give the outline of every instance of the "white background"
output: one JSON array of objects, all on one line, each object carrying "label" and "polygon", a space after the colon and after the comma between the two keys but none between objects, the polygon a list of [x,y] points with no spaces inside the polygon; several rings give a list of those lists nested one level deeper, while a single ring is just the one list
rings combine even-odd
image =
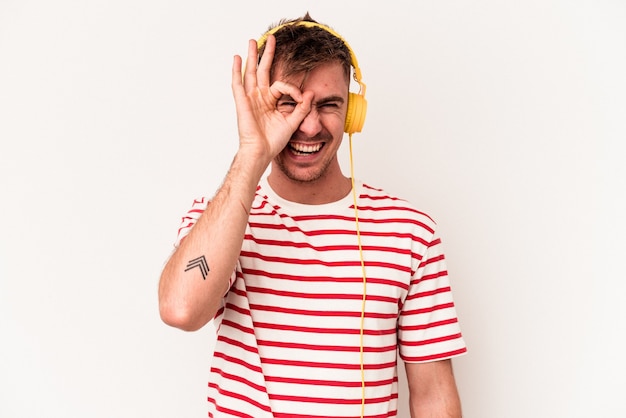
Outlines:
[{"label": "white background", "polygon": [[[1,417],[189,418],[206,416],[206,388],[211,348],[211,326],[193,334],[172,329],[159,322],[156,292],[159,273],[172,247],[180,220],[195,197],[215,193],[236,149],[236,128],[229,81],[233,54],[245,54],[247,39],[259,37],[270,23],[310,12],[314,18],[329,24],[346,37],[357,54],[368,89],[369,112],[363,133],[355,135],[356,176],[404,197],[432,215],[442,227],[458,310],[470,353],[454,362],[465,418],[626,417],[623,338],[626,316],[623,256],[625,219],[623,152],[617,144],[625,139],[626,7],[623,1],[492,0],[474,1],[252,1],[228,2],[153,0],[76,1],[0,0],[0,409]],[[347,164],[347,146],[342,147],[342,164]]]}]

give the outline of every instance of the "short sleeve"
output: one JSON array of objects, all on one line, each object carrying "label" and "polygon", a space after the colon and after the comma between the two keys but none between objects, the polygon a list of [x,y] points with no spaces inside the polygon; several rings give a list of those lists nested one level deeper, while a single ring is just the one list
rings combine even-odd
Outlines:
[{"label": "short sleeve", "polygon": [[185,237],[187,236],[208,205],[208,199],[202,196],[202,198],[194,200],[193,204],[185,216],[182,217],[180,226],[178,230],[177,237],[174,245],[176,249]]},{"label": "short sleeve", "polygon": [[409,291],[400,313],[398,326],[399,352],[402,359],[406,362],[424,362],[441,360],[461,355],[467,351],[466,345],[462,336],[454,303],[441,239],[434,234],[428,244],[417,269],[412,278]]}]

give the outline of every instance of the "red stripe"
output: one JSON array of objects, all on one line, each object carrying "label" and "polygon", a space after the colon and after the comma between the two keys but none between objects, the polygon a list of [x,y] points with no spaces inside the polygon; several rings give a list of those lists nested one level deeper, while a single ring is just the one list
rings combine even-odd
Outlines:
[{"label": "red stripe", "polygon": [[[351,399],[335,398],[325,398],[301,396],[277,395],[270,395],[270,399],[274,400],[298,402],[320,404],[343,405],[352,405],[361,404],[362,400],[360,397]],[[366,398],[366,404],[370,404],[385,403],[397,397],[395,396],[384,396],[386,397],[370,398]]]},{"label": "red stripe", "polygon": [[[274,256],[266,256],[259,253],[246,251],[241,251],[240,256],[243,257],[248,257],[269,262],[283,263],[291,265],[318,265],[328,267],[361,267],[361,260],[345,261],[327,261],[311,259],[307,260],[303,259],[296,259]],[[372,261],[365,260],[365,267],[378,267],[387,268],[410,273],[411,267],[392,263]]]},{"label": "red stripe", "polygon": [[[221,413],[230,415],[242,418],[256,418],[246,414],[227,408],[222,407],[216,404],[215,400],[209,396],[208,401],[214,405],[216,410]],[[327,415],[313,415],[309,413],[305,414],[297,414],[287,413],[273,412],[273,418],[328,418]],[[389,418],[397,416],[397,410],[393,410],[383,414],[369,415],[365,415],[365,418]],[[391,399],[397,399],[397,395],[390,398]],[[214,418],[212,414],[208,413],[210,418]],[[358,414],[353,417],[358,418]]]},{"label": "red stripe", "polygon": [[[300,242],[280,240],[274,240],[257,238],[247,233],[244,237],[245,240],[251,241],[259,245],[275,246],[283,248],[309,248],[319,252],[338,251],[351,251],[358,250],[359,246],[356,244],[317,246],[307,242]],[[412,253],[410,249],[400,249],[388,246],[381,246],[365,245],[361,247],[365,251],[373,251],[386,252],[407,255],[411,255]]]},{"label": "red stripe", "polygon": [[406,298],[406,300],[410,300],[417,299],[425,297],[431,297],[440,294],[451,292],[451,290],[450,286],[440,288],[430,291],[420,292],[410,295]]},{"label": "red stripe", "polygon": [[458,322],[458,318],[451,318],[453,319],[441,320],[443,321],[432,322],[427,324],[423,324],[408,326],[399,326],[399,329],[403,331],[415,331],[428,329],[453,324]]},{"label": "red stripe", "polygon": [[[311,293],[307,293],[287,291],[282,291],[263,287],[247,286],[247,293],[269,294],[278,296],[282,296],[294,298],[313,299],[320,299],[324,300],[328,299],[351,300],[362,300],[362,294],[337,294]],[[395,304],[398,302],[398,298],[376,295],[367,295],[367,300],[385,302]]]},{"label": "red stripe", "polygon": [[[346,334],[360,334],[360,329],[334,328],[319,328],[298,326],[290,325],[274,324],[262,322],[255,322],[253,327],[257,328],[272,329],[286,331],[304,332],[308,333],[339,334],[343,335]],[[373,335],[377,336],[394,334],[398,331],[394,328],[383,330],[374,330],[364,329],[364,335]]]},{"label": "red stripe", "polygon": [[[373,206],[359,205],[359,211],[371,211],[375,212],[392,211],[404,211],[417,214],[425,217],[434,222],[434,220],[427,214],[409,206]],[[370,199],[373,200],[381,200],[379,199]],[[397,199],[390,199],[393,200],[399,200]]]},{"label": "red stripe", "polygon": [[[289,308],[274,306],[251,304],[250,308],[254,310],[268,311],[271,312],[291,314],[297,315],[318,316],[328,317],[332,316],[345,317],[361,317],[361,311],[329,311],[309,310]],[[397,313],[386,313],[365,312],[365,318],[389,319],[397,317]]]},{"label": "red stripe", "polygon": [[227,373],[222,370],[218,368],[211,368],[211,373],[219,374],[223,378],[229,380],[238,382],[250,387],[251,388],[263,393],[267,393],[267,392],[264,386],[251,382],[251,381],[240,376],[229,373]]},{"label": "red stripe", "polygon": [[419,341],[404,341],[400,340],[399,342],[401,345],[413,347],[417,346],[421,346],[439,343],[441,342],[450,341],[461,338],[461,333],[445,336],[430,339]]},{"label": "red stripe", "polygon": [[420,362],[440,360],[445,359],[459,355],[467,352],[467,348],[462,348],[456,350],[425,356],[401,356],[404,361],[409,362]]},{"label": "red stripe", "polygon": [[[340,277],[318,276],[308,276],[280,274],[256,269],[243,269],[243,274],[249,276],[254,275],[262,277],[266,277],[272,279],[308,282],[352,283],[362,283],[364,279],[360,276],[356,277]],[[406,291],[410,287],[406,283],[388,279],[382,279],[374,277],[367,277],[367,283],[396,286]]]},{"label": "red stripe", "polygon": [[420,314],[433,312],[435,311],[454,307],[454,303],[452,302],[448,302],[450,303],[441,304],[430,307],[411,310],[407,311],[403,311],[400,316],[408,316],[416,314]]},{"label": "red stripe", "polygon": [[[213,404],[215,406],[215,410],[223,414],[227,414],[233,416],[243,418],[258,418],[232,409],[223,407],[219,405],[217,405],[215,399],[211,397],[208,397],[207,399],[209,403]],[[209,413],[209,417],[212,418],[216,418],[212,415],[214,414]]]},{"label": "red stripe", "polygon": [[417,280],[413,280],[411,283],[412,285],[415,284],[419,283],[426,280],[431,280],[447,276],[448,274],[447,270],[443,270],[432,274],[427,275],[423,275],[422,277]]},{"label": "red stripe", "polygon": [[254,335],[254,331],[252,328],[243,326],[240,323],[225,319],[223,319],[221,325],[224,326],[229,326],[233,328],[237,329],[247,334]]},{"label": "red stripe", "polygon": [[[431,227],[416,219],[410,218],[389,218],[387,217],[382,219],[374,218],[368,218],[359,216],[359,224],[406,224],[419,226],[432,234],[434,231]],[[317,221],[338,221],[336,220],[354,223],[356,218],[350,216],[330,215],[325,214],[321,215],[306,215],[289,217],[296,222]],[[394,208],[395,211],[403,210],[400,208]],[[359,211],[365,209],[359,205]],[[371,212],[375,210],[370,207]]]},{"label": "red stripe", "polygon": [[[294,414],[288,413],[288,414],[277,412],[273,413],[274,418],[328,418],[328,415],[324,415],[298,414]],[[364,418],[388,418],[397,416],[397,410],[393,410],[383,414],[369,415],[365,415]],[[349,418],[359,418],[361,415],[357,415]],[[394,399],[398,398],[396,396]]]},{"label": "red stripe", "polygon": [[426,266],[426,265],[438,262],[445,260],[445,256],[442,254],[422,261],[419,266],[421,268]]},{"label": "red stripe", "polygon": [[[259,402],[251,398],[235,392],[225,390],[221,388],[216,384],[210,382],[209,387],[218,391],[218,392],[226,397],[237,399],[248,403],[262,410],[267,412],[271,412],[270,407]],[[235,416],[240,416],[239,414]]]},{"label": "red stripe", "polygon": [[228,344],[234,346],[238,347],[246,351],[258,354],[258,350],[256,347],[252,347],[240,341],[239,341],[220,335],[217,340]]},{"label": "red stripe", "polygon": [[[310,344],[286,342],[282,341],[260,340],[260,338],[257,342],[259,346],[266,346],[293,349],[297,349],[319,351],[348,352],[360,352],[360,346],[348,346],[330,345]],[[364,352],[379,353],[383,353],[397,350],[396,344],[384,347],[363,347]]]},{"label": "red stripe", "polygon": [[271,224],[267,223],[255,222],[249,222],[250,228],[254,228],[272,230],[283,230],[289,232],[299,232],[307,236],[330,235],[328,234],[341,235],[356,236],[356,231],[353,229],[329,229],[310,231],[303,231],[298,227],[292,226],[288,226],[284,224]]},{"label": "red stripe", "polygon": [[[311,231],[306,231],[294,226],[288,226],[284,224],[272,224],[256,222],[250,222],[249,227],[254,228],[272,230],[283,230],[289,232],[297,232],[306,236],[333,235],[346,235],[351,237],[356,236],[356,231],[354,228],[350,229],[322,229]],[[430,244],[421,237],[408,233],[403,233],[391,231],[387,232],[367,231],[360,231],[361,236],[385,237],[404,238],[410,238],[414,241],[419,242],[425,245]],[[379,223],[387,223],[382,221]],[[361,222],[360,217],[358,222]]]},{"label": "red stripe", "polygon": [[429,248],[432,247],[436,246],[441,244],[441,240],[440,238],[436,238],[436,239],[429,243]]},{"label": "red stripe", "polygon": [[214,357],[218,357],[228,362],[240,365],[254,372],[262,373],[261,367],[253,365],[238,358],[226,355],[225,353],[219,351],[215,351]]},{"label": "red stripe", "polygon": [[[280,209],[280,207],[271,204],[268,200],[267,196],[262,196],[260,202],[254,201],[250,211],[250,215],[256,216],[260,216],[267,215],[267,216],[278,215],[277,209]],[[270,212],[267,212],[267,208],[270,208]],[[258,206],[254,206],[254,204],[258,204]]]},{"label": "red stripe", "polygon": [[[243,315],[250,316],[250,310],[241,307],[232,303],[227,303],[225,306],[226,308],[231,309]],[[242,292],[237,289],[232,289],[238,294],[245,297],[245,292]]]},{"label": "red stripe", "polygon": [[[282,383],[321,386],[348,387],[362,387],[362,381],[339,381],[327,380],[311,379],[291,378],[279,376],[266,376],[264,380],[268,381]],[[386,386],[398,381],[397,377],[394,378],[376,381],[366,381],[366,387],[373,387]]]},{"label": "red stripe", "polygon": [[[354,364],[330,363],[321,362],[303,361],[280,359],[262,358],[261,361],[264,364],[268,364],[297,367],[330,369],[359,370],[361,366],[359,363]],[[380,363],[377,364],[373,363],[364,364],[364,368],[367,370],[378,370],[396,367],[397,362]]]}]

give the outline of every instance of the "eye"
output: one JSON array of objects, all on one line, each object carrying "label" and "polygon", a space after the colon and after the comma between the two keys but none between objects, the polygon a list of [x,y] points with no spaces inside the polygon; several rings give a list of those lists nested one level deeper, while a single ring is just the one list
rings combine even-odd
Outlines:
[{"label": "eye", "polygon": [[340,103],[335,101],[329,101],[327,102],[319,103],[317,106],[318,111],[323,112],[336,112],[340,107]]},{"label": "eye", "polygon": [[293,99],[289,98],[287,99],[280,99],[277,103],[276,107],[278,111],[283,112],[287,112],[291,113],[297,104]]}]

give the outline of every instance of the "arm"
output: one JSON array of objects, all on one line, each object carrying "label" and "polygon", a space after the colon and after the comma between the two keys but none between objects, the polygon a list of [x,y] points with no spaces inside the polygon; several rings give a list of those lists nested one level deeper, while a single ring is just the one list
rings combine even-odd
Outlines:
[{"label": "arm", "polygon": [[453,373],[451,360],[444,360],[425,363],[405,363],[407,378],[409,386],[409,398],[411,418],[458,418],[462,417],[460,400]]},{"label": "arm", "polygon": [[[161,317],[165,323],[189,331],[199,329],[213,318],[225,293],[241,249],[248,217],[258,182],[271,161],[282,149],[310,110],[311,94],[303,94],[295,86],[280,82],[270,83],[269,73],[274,53],[275,41],[271,35],[267,40],[265,53],[258,66],[248,64],[243,79],[241,69],[242,59],[235,55],[232,72],[232,88],[236,106],[239,137],[239,148],[223,183],[198,221],[167,262],[160,277],[159,288],[159,308]],[[277,99],[285,94],[290,95],[298,104],[292,113],[286,114],[280,113],[276,108]],[[250,63],[257,63],[257,44],[250,40],[248,54]]]}]

